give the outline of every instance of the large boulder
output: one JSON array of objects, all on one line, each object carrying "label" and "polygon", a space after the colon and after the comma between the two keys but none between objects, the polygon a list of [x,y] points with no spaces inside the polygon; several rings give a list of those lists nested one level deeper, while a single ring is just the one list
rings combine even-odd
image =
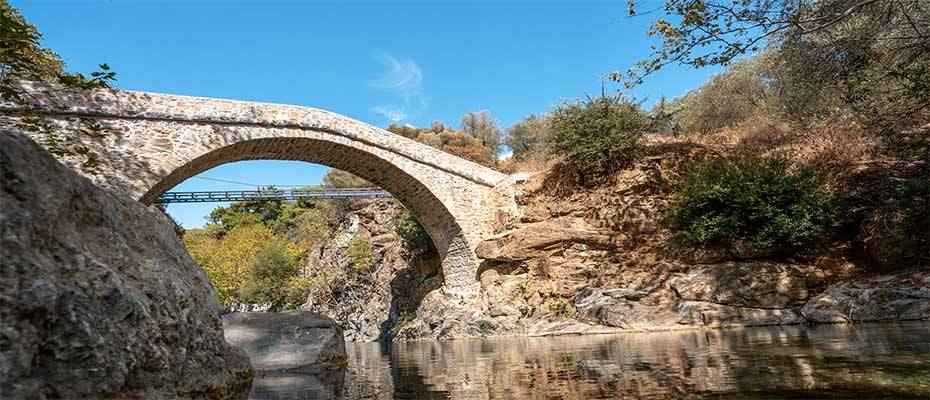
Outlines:
[{"label": "large boulder", "polygon": [[672,279],[669,283],[680,299],[709,302],[739,307],[778,308],[800,307],[809,297],[807,281],[814,275],[800,266],[789,264],[760,261],[752,262],[731,262],[716,264],[699,265],[691,268],[686,276]]},{"label": "large boulder", "polygon": [[930,319],[930,271],[923,270],[906,273],[887,275],[864,280],[836,283],[810,301],[800,310],[804,317],[810,322],[847,322],[893,320],[909,320]]},{"label": "large boulder", "polygon": [[614,249],[619,242],[625,239],[624,235],[590,226],[583,218],[563,217],[565,218],[554,218],[538,223],[530,224],[492,237],[479,243],[476,249],[476,255],[481,259],[508,262],[526,260],[539,257],[545,257],[550,254],[552,250],[567,247],[573,244],[583,244],[592,248]]},{"label": "large boulder", "polygon": [[347,358],[342,328],[331,319],[308,311],[296,310],[278,313],[246,312],[231,313],[223,315],[224,330],[227,341],[241,348],[249,355],[253,367],[262,372],[285,371],[337,367],[345,366]]},{"label": "large boulder", "polygon": [[227,343],[223,338],[220,305],[206,275],[190,258],[165,215],[130,198],[105,191],[58,162],[31,140],[16,132],[4,131],[0,133],[0,280],[0,399],[84,398],[230,398],[246,393],[253,375],[246,354]]}]

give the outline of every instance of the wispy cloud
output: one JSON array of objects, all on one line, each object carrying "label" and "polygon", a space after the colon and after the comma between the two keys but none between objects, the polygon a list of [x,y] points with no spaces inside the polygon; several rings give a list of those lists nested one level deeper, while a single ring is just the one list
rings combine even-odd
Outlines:
[{"label": "wispy cloud", "polygon": [[408,117],[403,107],[381,106],[376,106],[371,108],[372,111],[377,113],[392,121],[397,122],[405,120]]},{"label": "wispy cloud", "polygon": [[376,79],[370,82],[371,86],[387,93],[396,98],[402,104],[380,105],[371,108],[372,111],[382,115],[391,121],[398,122],[405,120],[411,115],[411,108],[418,110],[417,112],[425,110],[427,103],[423,95],[423,76],[421,68],[414,60],[395,56],[384,52],[377,52],[373,57],[385,66],[385,71]]},{"label": "wispy cloud", "polygon": [[423,77],[422,71],[415,61],[411,59],[398,58],[383,52],[379,52],[375,54],[375,58],[382,63],[387,69],[382,76],[372,82],[372,85],[383,90],[391,92],[400,96],[407,97],[418,95],[422,86]]}]

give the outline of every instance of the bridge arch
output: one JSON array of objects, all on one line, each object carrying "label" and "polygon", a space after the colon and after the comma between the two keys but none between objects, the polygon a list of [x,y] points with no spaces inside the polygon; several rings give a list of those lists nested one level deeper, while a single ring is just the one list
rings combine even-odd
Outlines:
[{"label": "bridge arch", "polygon": [[[432,239],[441,257],[445,282],[444,289],[448,294],[469,298],[477,292],[475,247],[481,239],[490,236],[498,203],[509,201],[506,175],[411,140],[331,112],[303,107],[112,90],[83,91],[26,82],[24,87],[36,101],[30,114],[38,112],[45,121],[64,131],[86,129],[88,124],[102,129],[102,137],[78,135],[82,143],[102,159],[97,172],[88,177],[103,187],[127,194],[145,204],[150,204],[160,195],[184,180],[213,167],[234,161],[270,159],[306,161],[345,170],[383,187],[416,215]],[[13,118],[22,118],[24,111],[11,104],[2,104],[0,112]],[[66,163],[78,170],[78,160],[65,159]],[[31,133],[42,144],[40,133]]]}]

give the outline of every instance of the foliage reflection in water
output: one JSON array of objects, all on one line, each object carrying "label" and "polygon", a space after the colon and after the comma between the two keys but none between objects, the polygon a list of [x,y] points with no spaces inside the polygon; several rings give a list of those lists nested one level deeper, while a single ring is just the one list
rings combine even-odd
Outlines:
[{"label": "foliage reflection in water", "polygon": [[369,343],[348,344],[350,363],[344,375],[295,375],[284,378],[254,380],[252,398],[271,399],[328,398],[363,399],[587,399],[692,398],[696,399],[865,398],[930,398],[930,321],[874,324],[762,327],[733,330],[672,332],[530,338],[514,338],[385,344]]}]

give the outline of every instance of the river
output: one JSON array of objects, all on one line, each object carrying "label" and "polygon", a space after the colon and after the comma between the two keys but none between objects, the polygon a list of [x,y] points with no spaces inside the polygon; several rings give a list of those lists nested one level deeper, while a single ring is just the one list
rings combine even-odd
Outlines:
[{"label": "river", "polygon": [[525,338],[510,338],[395,343],[390,345],[375,343],[348,343],[349,365],[344,373],[277,375],[254,379],[251,399],[343,398],[348,399],[674,399],[741,399],[826,398],[875,399],[930,399],[930,322],[888,323],[761,327],[736,329]]}]

